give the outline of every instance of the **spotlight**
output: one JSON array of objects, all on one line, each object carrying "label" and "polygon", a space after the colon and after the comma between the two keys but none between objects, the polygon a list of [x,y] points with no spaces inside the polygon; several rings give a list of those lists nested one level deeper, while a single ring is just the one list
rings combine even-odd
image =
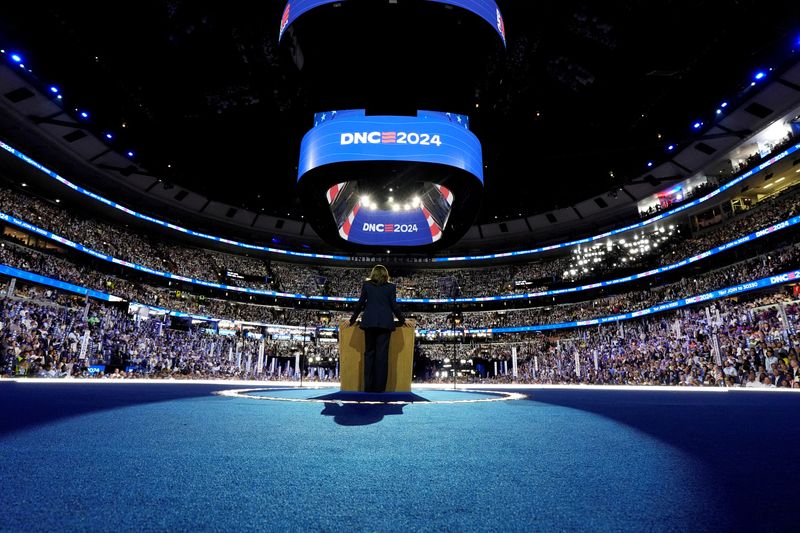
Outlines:
[{"label": "spotlight", "polygon": [[397,204],[393,204],[391,207],[392,211],[400,211],[400,206]]},{"label": "spotlight", "polygon": [[81,117],[85,119],[88,118],[89,115],[88,112],[82,111],[81,110],[80,115]]},{"label": "spotlight", "polygon": [[759,71],[754,75],[754,79],[757,81],[761,80],[762,79],[766,76],[766,73],[763,71]]},{"label": "spotlight", "polygon": [[111,140],[113,137],[114,136],[110,133],[106,133],[105,136],[107,139]]},{"label": "spotlight", "polygon": [[21,184],[22,187],[27,187],[27,183],[23,182]]},{"label": "spotlight", "polygon": [[722,102],[720,105],[720,107],[724,109],[725,108],[729,105],[728,104],[727,102]]},{"label": "spotlight", "polygon": [[127,153],[128,157],[132,157],[134,156],[134,152],[132,151],[128,151]]},{"label": "spotlight", "polygon": [[667,148],[668,151],[671,151],[675,149],[675,145],[674,144],[670,144]]},{"label": "spotlight", "polygon": [[703,123],[698,121],[699,122],[695,122],[692,127],[695,129],[699,129],[702,127]]},{"label": "spotlight", "polygon": [[15,53],[10,56],[13,61],[17,63],[21,63],[22,59],[23,58],[19,55]]},{"label": "spotlight", "polygon": [[653,166],[653,162],[651,161],[647,163],[647,167],[649,168]]},{"label": "spotlight", "polygon": [[368,206],[371,202],[370,197],[367,195],[363,195],[360,199],[362,204],[363,204],[366,206]]},{"label": "spotlight", "polygon": [[51,86],[50,88],[50,92],[54,94],[58,94],[59,93],[59,89],[55,86]]}]

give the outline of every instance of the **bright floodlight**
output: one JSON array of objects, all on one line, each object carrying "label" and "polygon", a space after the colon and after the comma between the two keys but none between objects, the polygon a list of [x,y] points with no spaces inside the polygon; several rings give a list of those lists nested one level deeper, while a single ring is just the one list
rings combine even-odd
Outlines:
[{"label": "bright floodlight", "polygon": [[15,62],[20,63],[22,60],[21,56],[17,54],[13,54],[9,57]]},{"label": "bright floodlight", "polygon": [[54,94],[56,94],[60,91],[59,90],[56,86],[51,86],[50,88],[50,92]]},{"label": "bright floodlight", "polygon": [[767,74],[763,71],[760,71],[756,73],[754,77],[755,80],[759,80],[763,79],[766,75]]}]

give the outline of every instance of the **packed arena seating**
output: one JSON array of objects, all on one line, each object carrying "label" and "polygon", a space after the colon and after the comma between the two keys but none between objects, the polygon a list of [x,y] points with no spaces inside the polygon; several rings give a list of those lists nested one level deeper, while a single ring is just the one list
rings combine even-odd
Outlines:
[{"label": "packed arena seating", "polygon": [[[636,310],[782,272],[800,266],[800,245],[790,244],[778,250],[754,245],[736,263],[708,266],[707,271],[641,284],[590,291],[570,301],[535,299],[520,309],[478,311],[475,307],[456,313],[453,307],[409,312],[423,332],[416,355],[429,363],[416,377],[426,381],[450,380],[440,369],[445,358],[469,361],[458,379],[533,383],[656,384],[701,386],[800,387],[795,333],[799,307],[787,290],[780,289],[741,301],[730,299],[652,317],[590,328],[562,329],[541,333],[469,336],[466,329],[552,324],[603,317]],[[93,376],[112,379],[141,377],[267,379],[336,380],[337,343],[311,338],[299,341],[290,334],[281,339],[224,330],[202,321],[186,329],[172,326],[169,316],[141,317],[124,306],[98,302],[21,282],[1,302],[2,373],[41,377]],[[525,293],[587,280],[612,279],[614,275],[670,264],[800,214],[799,186],[764,199],[696,233],[668,223],[655,224],[629,236],[572,248],[525,263],[442,270],[400,267],[392,271],[401,297],[443,298]],[[0,192],[0,210],[109,255],[167,272],[239,286],[313,295],[356,296],[369,269],[289,263],[195,247],[76,213],[26,193],[3,188]],[[0,247],[0,263],[103,292],[150,307],[219,319],[324,329],[348,317],[348,312],[290,307],[230,299],[226,293],[203,294],[166,282],[160,285],[125,267],[100,268],[86,255],[60,252],[58,246],[38,250],[17,228],[9,228]],[[519,375],[512,377],[509,368],[512,347],[516,348]],[[503,362],[499,372],[487,372],[487,361]],[[110,374],[89,370],[97,364],[110,367]],[[298,372],[296,355],[304,353],[303,372]],[[485,362],[479,371],[474,361]]]},{"label": "packed arena seating", "polygon": [[[433,362],[452,357],[471,364],[467,379],[485,382],[635,384],[706,386],[785,387],[800,388],[800,369],[796,348],[800,305],[785,288],[755,298],[722,300],[709,305],[595,328],[497,337],[493,342],[422,344],[418,353]],[[296,354],[307,354],[302,372],[307,380],[335,380],[336,345],[316,342],[279,341],[218,334],[201,329],[182,331],[170,328],[169,320],[142,320],[108,304],[86,303],[83,298],[65,295],[53,290],[22,286],[15,289],[15,296],[3,297],[0,312],[0,366],[4,375],[61,378],[77,376],[115,379],[145,377],[172,378],[298,379]],[[476,361],[504,361],[502,373],[474,372]],[[427,366],[417,379],[431,381],[446,380],[433,365]],[[517,350],[518,374],[514,379],[509,369],[512,346]],[[107,374],[99,369],[107,365],[115,369]],[[259,356],[259,343],[264,342],[263,355]]]},{"label": "packed arena seating", "polygon": [[[482,296],[500,294],[525,293],[548,288],[556,284],[611,276],[617,271],[669,264],[785,219],[800,212],[799,188],[795,187],[783,193],[763,200],[752,208],[701,232],[692,236],[673,225],[655,225],[630,238],[598,242],[590,246],[576,246],[566,253],[521,264],[451,270],[414,270],[395,276],[399,296],[432,298]],[[94,249],[124,260],[180,275],[245,287],[314,295],[352,296],[357,294],[361,283],[368,273],[366,268],[347,268],[293,264],[187,246],[155,236],[140,234],[131,229],[80,216],[32,196],[7,189],[0,189],[0,210]],[[228,270],[246,276],[247,280],[225,276]]]},{"label": "packed arena seating", "polygon": [[[422,350],[428,358],[441,360],[455,356],[463,360],[494,359],[510,361],[512,347],[516,347],[519,364],[517,379],[507,370],[494,381],[556,384],[567,383],[706,386],[784,387],[800,388],[800,366],[796,347],[800,339],[796,333],[800,311],[798,303],[792,296],[781,291],[745,302],[730,300],[718,302],[706,308],[694,308],[667,315],[595,328],[543,334],[527,339],[454,347],[444,344],[423,346]],[[436,381],[448,380],[434,374],[431,378]],[[789,323],[781,322],[785,316]]]},{"label": "packed arena seating", "polygon": [[[589,319],[642,309],[664,302],[687,297],[790,269],[797,265],[800,257],[800,246],[792,246],[772,252],[677,282],[644,290],[638,289],[577,302],[538,306],[526,309],[510,309],[506,311],[467,312],[463,314],[462,327],[472,328],[530,324],[545,324]],[[284,308],[195,295],[187,291],[155,287],[142,282],[136,282],[98,273],[89,267],[9,243],[0,247],[0,259],[5,264],[102,291],[107,291],[128,300],[151,306],[223,319],[312,326],[321,325],[320,316],[335,321],[346,315],[303,309]],[[449,309],[438,313],[415,313],[420,329],[446,329],[452,326],[448,317]]]}]

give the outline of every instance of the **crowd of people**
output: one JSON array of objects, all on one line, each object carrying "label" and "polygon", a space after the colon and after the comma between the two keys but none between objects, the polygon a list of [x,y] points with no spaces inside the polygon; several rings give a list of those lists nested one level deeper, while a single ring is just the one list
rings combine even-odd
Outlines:
[{"label": "crowd of people", "polygon": [[[464,379],[542,383],[627,383],[644,384],[800,387],[796,346],[797,305],[783,289],[750,301],[723,300],[710,305],[601,327],[553,330],[549,333],[469,335],[466,330],[569,322],[623,314],[800,267],[800,243],[773,250],[756,246],[751,252],[755,257],[666,283],[653,277],[649,286],[636,285],[599,289],[571,301],[535,298],[519,309],[456,312],[450,307],[408,312],[419,330],[433,331],[420,338],[417,355],[430,363],[417,378],[432,381],[450,379],[453,366],[460,366]],[[300,340],[293,334],[270,336],[261,325],[246,329],[242,322],[316,328],[335,326],[350,312],[269,305],[246,295],[192,290],[190,285],[167,281],[159,286],[127,267],[95,264],[52,243],[45,246],[10,225],[0,245],[0,263],[106,293],[149,307],[151,314],[17,281],[0,286],[0,374],[51,377],[88,376],[112,379],[144,377],[259,379],[338,379],[336,341],[322,343],[314,336]],[[676,262],[800,213],[800,186],[771,197],[694,234],[673,225],[658,224],[623,238],[592,243],[526,263],[456,270],[397,267],[392,273],[400,297],[433,298],[528,293],[590,279],[608,279],[618,270],[644,269]],[[109,255],[168,272],[231,285],[313,295],[357,296],[368,269],[294,264],[194,247],[80,215],[25,193],[0,189],[0,210]],[[182,322],[157,312],[158,308],[237,322],[234,330],[223,330],[216,320]],[[516,376],[509,368],[512,351],[518,361]],[[441,363],[452,358],[449,374]]]},{"label": "crowd of people", "polygon": [[[531,262],[511,265],[493,265],[489,268],[433,269],[397,269],[394,277],[400,297],[436,298],[466,297],[533,292],[570,283],[612,276],[618,271],[664,265],[735,239],[752,231],[786,219],[800,211],[796,187],[782,194],[760,202],[750,209],[694,235],[676,226],[653,225],[626,239],[611,239],[589,245],[577,246],[551,256],[534,258]],[[180,275],[237,286],[314,295],[355,296],[368,273],[366,268],[316,266],[270,261],[263,258],[193,247],[142,233],[135,229],[85,217],[30,195],[8,189],[0,189],[0,210],[104,253],[145,266]]]},{"label": "crowd of people", "polygon": [[[110,293],[126,300],[152,307],[216,318],[274,324],[321,326],[333,324],[346,317],[347,313],[286,307],[229,299],[222,295],[211,297],[174,287],[157,287],[144,282],[102,273],[87,265],[79,264],[65,257],[58,257],[11,242],[0,244],[0,262],[14,267],[78,285]],[[594,292],[591,298],[576,302],[555,304],[542,298],[528,304],[528,308],[503,311],[465,312],[460,318],[459,328],[499,327],[524,324],[543,324],[583,320],[639,310],[659,303],[687,297],[788,270],[798,265],[800,246],[791,246],[784,249],[766,253],[746,261],[729,265],[673,283],[643,289],[634,287],[624,292],[625,285],[615,286],[618,292],[605,295]],[[452,311],[443,308],[437,312],[413,313],[421,329],[448,329],[454,327],[450,315]]]},{"label": "crowd of people", "polygon": [[[461,382],[614,384],[800,388],[800,366],[797,353],[800,306],[790,291],[780,288],[751,299],[731,298],[706,305],[608,325],[538,333],[497,335],[487,338],[461,338],[456,342],[420,343],[414,356],[428,364],[418,366],[416,381],[452,381],[454,367]],[[6,283],[0,289],[5,296],[0,299],[0,376],[64,378],[131,379],[142,378],[295,380],[334,381],[338,379],[338,344],[314,338],[279,340],[264,334],[225,334],[202,327],[179,328],[168,319],[144,319],[121,308],[46,288],[19,284],[10,292]]]},{"label": "crowd of people", "polygon": [[[504,383],[650,385],[800,388],[800,362],[797,354],[800,307],[794,296],[785,291],[777,292],[748,301],[724,300],[711,305],[618,324],[524,336],[506,336],[493,342],[423,345],[419,351],[427,358],[452,363],[445,368],[456,368],[462,379]],[[441,382],[452,381],[452,371],[436,371],[428,375],[429,380]],[[517,372],[513,370],[513,352],[516,352]]]},{"label": "crowd of people", "polygon": [[[93,377],[126,378],[147,377],[241,379],[288,379],[296,377],[298,354],[305,353],[304,366],[314,371],[317,378],[335,379],[334,345],[291,340],[276,340],[261,336],[225,335],[203,328],[182,330],[173,328],[169,319],[146,319],[128,314],[127,310],[55,291],[28,286],[16,287],[13,296],[5,296],[0,303],[0,365],[3,375],[42,377]],[[7,285],[1,288],[6,293]]]},{"label": "crowd of people", "polygon": [[[347,312],[325,311],[268,305],[228,299],[222,296],[210,297],[170,287],[156,287],[141,281],[129,280],[98,272],[88,265],[84,265],[9,242],[0,245],[0,262],[18,268],[82,286],[110,293],[126,300],[152,307],[221,319],[272,324],[323,326],[334,324],[347,317]],[[544,298],[522,309],[463,312],[459,317],[459,328],[490,328],[518,325],[545,324],[591,319],[639,310],[664,302],[683,298],[789,270],[800,264],[800,245],[794,245],[701,274],[684,278],[674,283],[604,295],[595,293],[591,299],[559,304],[543,303]],[[446,330],[453,327],[452,310],[442,308],[437,311],[412,313],[420,329]],[[623,290],[624,286],[617,286],[616,290]]]}]

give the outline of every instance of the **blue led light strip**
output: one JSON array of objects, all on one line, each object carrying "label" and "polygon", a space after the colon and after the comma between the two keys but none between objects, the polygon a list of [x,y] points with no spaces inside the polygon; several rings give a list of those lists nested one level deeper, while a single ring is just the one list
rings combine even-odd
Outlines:
[{"label": "blue led light strip", "polygon": [[[79,186],[62,177],[4,142],[0,141],[0,147],[11,154],[75,191],[90,197],[104,204],[146,221],[189,235],[251,250],[295,257],[341,261],[348,261],[353,258],[345,256],[299,252],[255,245],[197,232],[139,213]],[[715,190],[702,197],[643,221],[598,235],[582,239],[533,249],[485,255],[473,256],[438,257],[432,258],[432,262],[476,261],[529,255],[595,241],[635,229],[641,228],[695,206],[712,198],[800,149],[800,144],[791,147]]]},{"label": "blue led light strip", "polygon": [[9,266],[0,264],[0,274],[33,282],[42,285],[48,286],[82,295],[87,295],[94,298],[110,302],[120,302],[124,299],[109,294],[94,290],[26,271]]},{"label": "blue led light strip", "polygon": [[[515,300],[572,293],[623,283],[670,271],[711,256],[800,223],[800,214],[755,232],[669,265],[621,278],[573,287],[528,293],[473,297],[449,298],[398,298],[398,302],[403,303],[442,304],[453,303],[471,303]],[[355,297],[308,295],[234,286],[179,275],[158,270],[114,257],[92,249],[0,211],[0,220],[7,222],[28,231],[53,240],[81,252],[103,260],[153,275],[197,285],[242,293],[298,300],[340,302],[354,302],[359,299]]]},{"label": "blue led light strip", "polygon": [[25,162],[66,186],[75,191],[85,195],[108,206],[124,212],[129,215],[188,235],[257,251],[307,258],[347,261],[351,257],[344,256],[310,253],[292,251],[244,243],[195,231],[151,217],[135,211],[75,184],[64,178],[21,152],[1,141],[0,147]]},{"label": "blue led light strip", "polygon": [[[800,279],[800,270],[792,270],[784,273],[673,301],[664,303],[645,309],[617,315],[586,320],[550,324],[495,328],[474,328],[463,330],[466,334],[496,334],[530,332],[573,328],[604,324],[637,318],[704,302],[732,296],[768,287],[780,285]],[[105,301],[123,301],[119,298],[111,295],[0,264],[0,274],[18,278],[80,294],[85,294]],[[172,316],[189,317],[202,320],[215,321],[223,320],[164,309]],[[451,329],[437,330],[418,329],[414,334],[421,336],[436,334],[445,334],[452,331]],[[322,331],[332,331],[336,328],[318,328]],[[251,322],[233,321],[235,324]],[[144,306],[159,310],[163,309]]]}]

